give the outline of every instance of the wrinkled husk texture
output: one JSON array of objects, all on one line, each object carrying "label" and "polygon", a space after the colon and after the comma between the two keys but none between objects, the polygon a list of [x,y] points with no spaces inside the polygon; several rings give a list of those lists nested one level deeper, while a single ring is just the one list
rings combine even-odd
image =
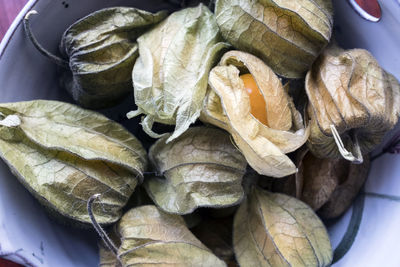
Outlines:
[{"label": "wrinkled husk texture", "polygon": [[322,222],[316,215],[311,208],[296,198],[277,193],[272,193],[255,188],[248,197],[241,205],[234,218],[233,242],[235,254],[240,266],[319,266],[317,267],[329,266],[333,257],[332,249],[328,234]]},{"label": "wrinkled husk texture", "polygon": [[373,150],[382,140],[385,133],[394,127],[400,114],[400,86],[396,78],[382,69],[374,58],[368,51],[361,49],[344,50],[333,46],[323,52],[306,76],[306,90],[309,100],[308,112],[311,119],[311,131],[308,146],[313,153],[318,157],[340,158],[341,156],[333,138],[330,125],[334,125],[340,135],[347,150],[352,151],[355,144],[354,137],[358,139],[361,153],[365,154]]},{"label": "wrinkled husk texture", "polygon": [[152,131],[153,122],[159,122],[164,124],[175,125],[175,130],[167,141],[171,141],[183,133],[199,117],[206,91],[209,72],[219,59],[219,52],[230,46],[223,42],[213,12],[201,4],[194,8],[187,8],[174,13],[161,23],[138,39],[140,55],[135,65],[132,73],[134,89],[135,103],[138,107],[138,110],[128,113],[128,118],[142,114],[145,115],[142,121],[143,130],[153,138],[159,138],[162,136]]},{"label": "wrinkled husk texture", "polygon": [[[180,266],[184,267],[189,266],[209,266],[222,267],[227,265],[223,261],[219,259],[192,234],[185,224],[181,216],[164,213],[152,205],[148,205],[135,208],[128,211],[120,220],[116,228],[117,233],[120,238],[120,244],[117,255],[120,262],[121,266]],[[119,266],[117,258],[108,252],[103,248],[101,248],[101,259],[100,266]]]},{"label": "wrinkled husk texture", "polygon": [[295,1],[281,0],[251,0],[247,1],[237,0],[217,0],[215,11],[218,25],[224,38],[237,49],[253,54],[259,57],[279,75],[289,78],[302,78],[317,57],[330,40],[333,26],[333,15],[332,4],[330,0],[299,0]]},{"label": "wrinkled husk texture", "polygon": [[84,107],[98,109],[113,106],[125,98],[132,90],[132,82],[131,73],[135,62],[138,56],[138,46],[136,40],[139,36],[166,17],[167,13],[163,11],[155,14],[134,8],[124,7],[115,7],[96,11],[74,23],[64,32],[60,45],[61,54],[68,59],[70,70],[64,70],[61,79],[61,83],[78,103]]},{"label": "wrinkled husk texture", "polygon": [[298,171],[296,174],[289,177],[283,182],[278,181],[273,185],[273,190],[294,196],[303,201],[307,204],[322,217],[329,219],[338,217],[344,213],[350,206],[362,187],[368,176],[370,165],[369,157],[365,156],[363,164],[353,164],[346,160],[342,159],[324,159],[316,158],[307,148],[303,151],[299,151],[297,157]]},{"label": "wrinkled husk texture", "polygon": [[[212,124],[227,130],[232,136],[236,144],[247,160],[251,167],[261,174],[274,177],[283,177],[296,172],[296,166],[285,154],[296,150],[306,142],[309,135],[309,127],[304,127],[302,116],[297,110],[278,77],[274,74],[272,70],[259,59],[251,54],[238,51],[230,51],[225,54],[217,67],[212,69],[209,79],[209,87],[200,119],[204,122]],[[252,74],[265,100],[268,125],[261,123],[251,114],[250,99],[244,88],[244,83],[239,76],[244,73]]]},{"label": "wrinkled husk texture", "polygon": [[200,127],[191,127],[184,134],[166,145],[169,135],[160,139],[150,148],[149,155],[150,161],[159,176],[146,177],[144,186],[156,205],[166,212],[180,214],[189,214],[199,207],[209,207],[218,208],[230,206],[237,204],[241,201],[244,193],[241,183],[247,164],[246,160],[233,144],[228,133],[218,128]]},{"label": "wrinkled husk texture", "polygon": [[110,224],[115,222],[121,217],[123,208],[137,185],[143,178],[143,173],[147,164],[146,152],[138,140],[120,125],[95,112],[89,111],[70,104],[54,101],[37,100],[35,101],[0,104],[0,114],[3,119],[0,123],[0,155],[20,181],[40,202],[51,210],[79,223],[87,224],[91,222],[86,207],[88,199],[95,194],[101,194],[101,203],[95,203],[93,207],[94,214],[99,224]]}]

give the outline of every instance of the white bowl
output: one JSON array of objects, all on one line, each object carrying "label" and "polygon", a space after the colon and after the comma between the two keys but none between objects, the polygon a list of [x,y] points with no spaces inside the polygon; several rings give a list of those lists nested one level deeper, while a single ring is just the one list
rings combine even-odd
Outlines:
[{"label": "white bowl", "polygon": [[[62,32],[76,20],[98,9],[111,6],[133,6],[154,11],[167,7],[162,0],[150,0],[146,1],[134,0],[88,0],[84,1],[72,0],[30,0],[13,23],[0,45],[0,102],[7,102],[37,99],[59,99],[70,102],[70,98],[65,91],[58,86],[55,66],[35,50],[29,40],[25,37],[21,21],[25,14],[33,8],[40,13],[32,21],[32,28],[40,42],[52,52],[56,52]],[[51,221],[37,202],[12,174],[4,163],[0,161],[0,255],[29,266],[61,266],[65,267],[98,266],[97,236],[82,231],[65,227]],[[400,155],[385,155],[373,162],[371,171],[365,187],[365,205],[361,205],[364,197],[359,198],[357,203],[339,220],[328,227],[334,249],[341,243],[341,249],[352,244],[350,250],[333,266],[400,266],[400,254],[397,246],[400,233],[400,183],[398,179],[400,172]],[[379,23],[369,22],[359,17],[345,0],[335,1],[335,15],[337,31],[337,41],[346,48],[357,47],[368,49],[385,69],[400,79],[400,5],[394,0],[381,1],[383,17]],[[129,98],[125,104],[127,108],[133,100]],[[362,219],[358,226],[357,220],[361,213]],[[116,118],[114,113],[108,111],[109,116]]]}]

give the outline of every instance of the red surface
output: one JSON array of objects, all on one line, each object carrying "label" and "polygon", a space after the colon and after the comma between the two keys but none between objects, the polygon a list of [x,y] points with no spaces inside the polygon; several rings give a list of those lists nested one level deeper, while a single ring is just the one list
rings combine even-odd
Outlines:
[{"label": "red surface", "polygon": [[[1,41],[9,27],[12,22],[19,12],[23,7],[26,4],[27,0],[0,0],[0,41]],[[17,264],[13,262],[0,258],[0,267],[22,267],[22,265]]]},{"label": "red surface", "polygon": [[17,264],[13,262],[3,259],[0,258],[0,267],[22,267],[22,265]]},{"label": "red surface", "polygon": [[381,9],[379,4],[377,0],[355,0],[358,5],[368,13],[373,16],[377,18],[380,18],[381,16]]},{"label": "red surface", "polygon": [[[26,4],[27,0],[0,0],[0,39],[1,41],[4,36],[4,35],[12,22],[24,5]],[[1,265],[0,263],[0,267],[4,267]]]}]

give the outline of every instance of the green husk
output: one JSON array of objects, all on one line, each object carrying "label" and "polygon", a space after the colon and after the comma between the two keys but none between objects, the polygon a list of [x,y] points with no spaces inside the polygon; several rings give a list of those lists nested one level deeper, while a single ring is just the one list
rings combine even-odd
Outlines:
[{"label": "green husk", "polygon": [[146,190],[157,206],[168,213],[187,214],[199,207],[225,207],[237,204],[242,200],[243,190],[241,183],[247,164],[245,159],[232,143],[228,133],[220,129],[203,127],[190,128],[182,135],[166,145],[168,135],[160,139],[150,148],[149,155],[150,160],[159,176],[146,178],[145,183]]},{"label": "green husk", "polygon": [[136,186],[143,178],[143,173],[147,164],[146,152],[138,140],[120,125],[95,112],[85,110],[70,104],[54,101],[38,100],[34,101],[0,104],[0,114],[2,118],[0,122],[0,157],[7,163],[11,170],[29,191],[43,204],[51,210],[56,211],[63,216],[83,224],[90,223],[86,208],[86,202],[93,194],[101,194],[101,203],[94,204],[94,213],[99,223],[104,224],[111,224],[118,220],[122,214],[121,208],[125,205]]},{"label": "green husk", "polygon": [[128,7],[113,7],[99,10],[90,14],[74,23],[64,32],[59,46],[62,58],[53,55],[44,49],[32,34],[29,24],[30,16],[34,11],[29,12],[25,18],[24,22],[28,37],[40,52],[62,67],[60,79],[61,84],[71,95],[76,102],[85,107],[95,109],[111,107],[122,101],[132,91],[132,83],[131,72],[138,55],[138,47],[136,39],[166,17],[167,13],[163,11],[154,14],[146,11]]},{"label": "green husk", "polygon": [[186,226],[184,221],[181,216],[164,213],[154,206],[148,205],[129,210],[121,219],[117,226],[117,231],[121,243],[116,257],[109,253],[103,248],[102,249],[100,266],[117,266],[119,260],[122,266],[169,266],[213,266],[218,267],[227,265],[223,261],[219,259],[192,234]]},{"label": "green husk", "polygon": [[211,68],[219,59],[219,52],[230,46],[223,42],[213,14],[208,8],[201,4],[194,8],[187,8],[174,13],[153,29],[138,39],[139,51],[140,56],[135,64],[132,75],[134,89],[135,103],[139,109],[128,113],[128,117],[133,117],[142,114],[146,115],[142,121],[143,130],[153,138],[159,138],[163,136],[152,131],[152,127],[154,122],[172,125],[176,125],[174,133],[168,138],[167,142],[171,141],[183,133],[199,117],[207,87],[208,75]]}]

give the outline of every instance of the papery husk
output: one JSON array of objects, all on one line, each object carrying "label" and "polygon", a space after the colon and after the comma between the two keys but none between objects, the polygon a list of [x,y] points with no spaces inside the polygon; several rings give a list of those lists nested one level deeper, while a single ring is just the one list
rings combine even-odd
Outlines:
[{"label": "papery husk", "polygon": [[365,157],[364,161],[361,165],[357,165],[351,164],[348,174],[345,180],[340,183],[335,189],[331,195],[329,199],[318,211],[319,216],[325,219],[331,219],[336,218],[340,216],[350,207],[354,200],[357,196],[365,182],[368,176],[370,165],[369,157]]},{"label": "papery husk", "polygon": [[[184,221],[180,216],[165,213],[153,206],[149,205],[132,209],[125,213],[117,225],[117,231],[121,244],[118,250],[117,256],[123,267],[128,266],[150,266],[154,265],[161,266],[196,266],[200,265],[205,266],[226,266],[224,262],[218,258],[193,235],[187,228]],[[115,266],[113,265],[103,265],[104,266]]]},{"label": "papery husk", "polygon": [[150,148],[149,155],[150,160],[159,177],[153,176],[146,179],[144,184],[148,193],[156,205],[166,212],[180,214],[187,214],[199,207],[227,207],[240,203],[243,197],[242,178],[245,172],[247,164],[246,160],[240,152],[233,145],[227,132],[216,128],[200,127],[194,127],[188,129],[185,133],[170,143],[166,143],[169,135],[160,139]]},{"label": "papery husk", "polygon": [[111,224],[118,220],[122,214],[121,210],[127,202],[134,190],[136,185],[143,179],[143,173],[147,164],[146,152],[139,141],[120,125],[95,112],[85,110],[70,104],[54,101],[36,100],[34,101],[0,104],[0,114],[3,119],[0,123],[0,155],[20,181],[43,205],[69,219],[73,220],[78,224],[86,224],[91,223],[86,208],[86,201],[94,194],[101,194],[102,203],[96,203],[93,208],[97,221],[101,224]]},{"label": "papery husk", "polygon": [[99,247],[99,254],[100,260],[99,267],[122,267],[122,266],[117,257],[107,248],[104,245],[100,244]]},{"label": "papery husk", "polygon": [[273,193],[256,188],[252,191],[247,200],[242,203],[234,219],[233,241],[236,258],[241,266],[329,266],[333,257],[332,249],[328,234],[323,224],[310,207],[295,198],[281,194]]},{"label": "papery husk", "polygon": [[[108,248],[107,247],[103,241],[104,240],[102,240],[98,242],[99,252],[99,259],[100,257],[99,267],[122,267],[121,263],[115,254]],[[120,247],[121,243],[116,227],[114,225],[107,234],[115,246]]]},{"label": "papery husk", "polygon": [[324,159],[316,158],[308,149],[304,148],[297,153],[297,160],[298,172],[281,182],[277,181],[273,187],[273,191],[281,192],[295,197],[301,200],[307,204],[322,217],[331,219],[340,216],[348,209],[360,190],[368,175],[370,164],[368,155],[364,155],[365,161],[361,164],[353,164],[343,159]]},{"label": "papery husk", "polygon": [[233,215],[228,217],[220,218],[204,218],[201,223],[192,229],[191,230],[195,236],[211,250],[217,256],[224,261],[229,267],[238,266],[234,254],[232,241]]},{"label": "papery husk", "polygon": [[[284,154],[295,151],[307,141],[310,129],[304,126],[302,118],[278,78],[269,67],[256,57],[240,51],[230,51],[224,55],[218,66],[212,69],[209,79],[209,87],[200,119],[204,122],[213,124],[230,132],[236,144],[246,158],[252,168],[261,174],[274,177],[283,177],[296,172],[296,167],[290,159]],[[266,102],[266,110],[269,126],[260,122],[251,114],[249,97],[245,90],[243,82],[239,76],[244,73],[252,74]]]},{"label": "papery husk", "polygon": [[313,62],[330,40],[333,26],[333,8],[330,0],[302,0],[296,1],[270,0],[266,1],[252,0],[245,1],[237,0],[217,0],[215,11],[218,24],[225,39],[237,49],[253,54],[259,57],[279,75],[289,78],[302,78]]},{"label": "papery husk", "polygon": [[321,55],[308,73],[306,79],[306,90],[309,100],[308,112],[311,119],[311,134],[309,139],[308,146],[315,156],[323,158],[340,158],[341,154],[338,149],[332,134],[331,125],[335,127],[341,138],[346,149],[356,155],[359,147],[359,154],[366,154],[373,150],[382,140],[385,133],[394,127],[400,114],[400,85],[392,75],[384,71],[368,51],[361,49],[343,50],[333,45]]},{"label": "papery husk", "polygon": [[164,124],[175,125],[175,130],[167,141],[169,142],[176,138],[188,129],[190,125],[196,121],[199,115],[206,92],[209,71],[219,58],[219,53],[230,45],[223,42],[213,12],[201,4],[194,8],[187,8],[172,14],[164,21],[138,39],[140,57],[135,64],[132,75],[134,89],[135,103],[139,109],[128,113],[128,118],[143,114],[145,115],[142,121],[143,130],[154,139],[163,136],[152,131],[153,122],[159,122]]},{"label": "papery husk", "polygon": [[163,11],[155,14],[134,8],[126,7],[113,7],[99,10],[84,17],[71,25],[63,34],[60,45],[61,58],[50,53],[41,46],[32,33],[29,24],[30,15],[38,12],[34,11],[29,12],[23,21],[28,36],[39,51],[55,63],[61,66],[60,83],[71,95],[76,102],[87,108],[97,109],[114,106],[124,99],[132,91],[132,83],[131,72],[138,55],[138,46],[135,39],[166,17],[167,13]]}]

